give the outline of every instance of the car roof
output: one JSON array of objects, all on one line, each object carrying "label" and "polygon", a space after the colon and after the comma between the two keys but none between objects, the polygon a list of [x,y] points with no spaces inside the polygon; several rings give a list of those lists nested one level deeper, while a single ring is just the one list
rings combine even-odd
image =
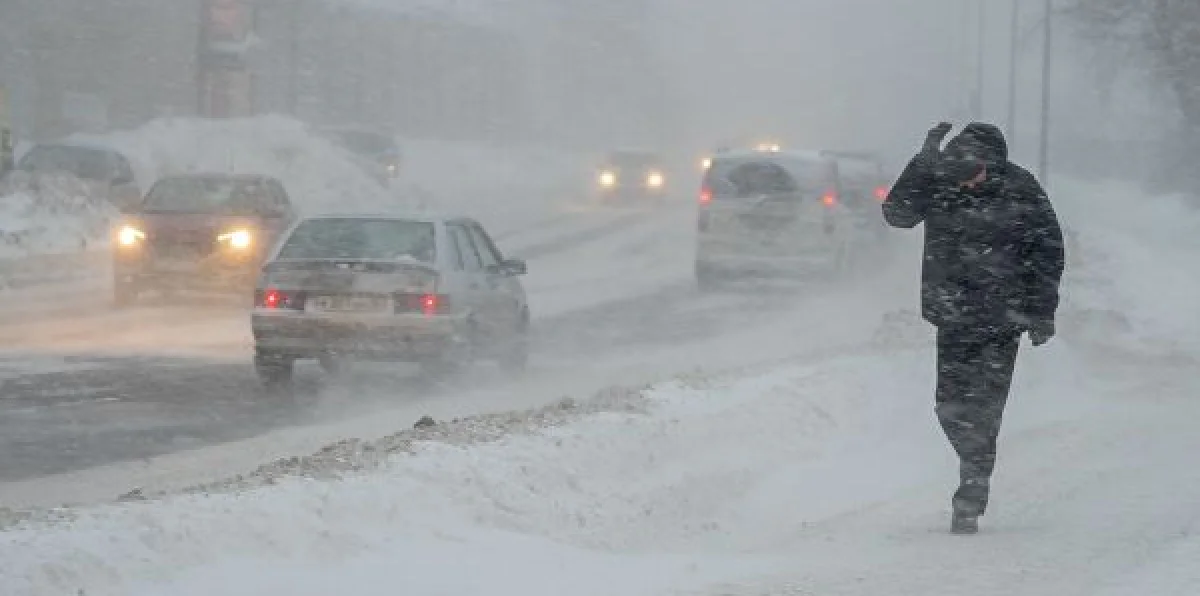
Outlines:
[{"label": "car roof", "polygon": [[421,212],[401,212],[330,212],[306,215],[301,218],[302,221],[315,220],[341,219],[378,220],[388,220],[407,221],[436,224],[467,220],[475,221],[464,216],[440,214]]},{"label": "car roof", "polygon": [[395,137],[391,132],[367,127],[341,126],[336,126],[332,127],[323,127],[316,130],[323,135],[359,135],[376,137],[380,139],[385,139],[390,142],[395,143]]},{"label": "car roof", "polygon": [[167,174],[160,177],[160,180],[171,179],[195,179],[218,180],[244,181],[249,182],[253,181],[276,180],[274,177],[262,174],[244,173],[195,172],[185,172],[181,173]]},{"label": "car roof", "polygon": [[119,151],[112,147],[96,143],[69,141],[60,141],[56,142],[47,142],[34,144],[29,151],[40,148],[59,148],[74,149],[103,152],[112,154],[121,155]]},{"label": "car roof", "polygon": [[751,149],[735,149],[717,153],[712,156],[713,162],[728,160],[748,161],[757,158],[767,161],[784,161],[782,160],[825,162],[832,161],[832,158],[816,150],[794,150],[790,149],[777,151],[762,151]]}]

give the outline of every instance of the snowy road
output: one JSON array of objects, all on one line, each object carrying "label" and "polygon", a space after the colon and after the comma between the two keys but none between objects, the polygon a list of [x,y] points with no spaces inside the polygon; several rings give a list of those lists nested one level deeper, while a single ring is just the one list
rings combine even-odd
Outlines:
[{"label": "snowy road", "polygon": [[[29,482],[38,478],[250,438],[276,429],[327,423],[386,409],[406,425],[445,401],[458,404],[457,416],[547,403],[567,392],[645,377],[646,381],[698,366],[721,366],[728,362],[694,346],[769,325],[775,318],[807,309],[814,319],[822,302],[846,288],[817,286],[803,291],[698,295],[690,281],[690,211],[682,207],[647,211],[578,211],[546,219],[549,225],[516,227],[502,243],[515,254],[531,256],[527,284],[535,314],[535,349],[533,367],[522,380],[510,380],[486,368],[451,386],[428,386],[406,369],[396,373],[365,366],[353,379],[326,381],[314,366],[301,368],[295,403],[261,395],[249,363],[251,348],[245,312],[235,303],[182,306],[151,305],[122,313],[99,310],[5,325],[0,340],[9,347],[0,364],[0,451],[6,454],[0,470],[0,483]],[[62,500],[53,493],[30,498],[23,489],[21,501]],[[463,400],[463,392],[482,392],[488,396]],[[538,396],[532,401],[514,401],[513,395]],[[660,351],[660,358],[628,357]],[[873,312],[865,320],[874,325],[879,315]]]}]

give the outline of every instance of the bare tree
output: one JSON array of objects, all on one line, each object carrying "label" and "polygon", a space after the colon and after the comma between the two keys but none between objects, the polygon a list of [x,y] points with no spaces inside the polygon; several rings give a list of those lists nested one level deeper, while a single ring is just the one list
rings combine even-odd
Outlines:
[{"label": "bare tree", "polygon": [[1176,101],[1189,130],[1200,131],[1200,3],[1195,0],[1081,0],[1074,10],[1083,26],[1082,31],[1095,43],[1109,65],[1113,59],[1129,58],[1146,67],[1161,81]]},{"label": "bare tree", "polygon": [[1193,163],[1200,152],[1200,3],[1196,0],[1079,0],[1072,12],[1077,16],[1083,34],[1093,42],[1098,54],[1097,64],[1105,70],[1120,64],[1150,73],[1150,80],[1157,81],[1178,107],[1180,119],[1179,138],[1175,139],[1174,156],[1162,165],[1176,172],[1193,172],[1188,182],[1193,190],[1200,179],[1192,167],[1179,169],[1183,163]]}]

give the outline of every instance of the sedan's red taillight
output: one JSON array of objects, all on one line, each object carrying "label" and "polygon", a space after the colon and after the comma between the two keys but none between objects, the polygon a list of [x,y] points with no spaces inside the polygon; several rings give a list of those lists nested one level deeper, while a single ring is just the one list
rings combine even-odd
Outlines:
[{"label": "sedan's red taillight", "polygon": [[713,197],[713,193],[710,187],[706,186],[703,186],[700,191],[699,201],[701,205],[706,205],[712,202]]},{"label": "sedan's red taillight", "polygon": [[261,292],[256,301],[256,305],[265,308],[274,309],[286,306],[287,302],[287,296],[279,290],[274,288],[268,288]]},{"label": "sedan's red taillight", "polygon": [[875,190],[875,195],[877,199],[882,202],[885,201],[888,195],[888,187],[880,187]]},{"label": "sedan's red taillight", "polygon": [[449,313],[451,309],[450,296],[443,294],[423,293],[425,294],[398,294],[395,304],[397,313],[419,313],[429,316]]},{"label": "sedan's red taillight", "polygon": [[837,197],[835,193],[829,192],[822,196],[822,203],[827,207],[834,207],[837,203]]},{"label": "sedan's red taillight", "polygon": [[255,306],[259,308],[272,309],[282,309],[299,310],[304,308],[304,292],[287,292],[271,287],[265,289],[257,290],[255,294]]}]

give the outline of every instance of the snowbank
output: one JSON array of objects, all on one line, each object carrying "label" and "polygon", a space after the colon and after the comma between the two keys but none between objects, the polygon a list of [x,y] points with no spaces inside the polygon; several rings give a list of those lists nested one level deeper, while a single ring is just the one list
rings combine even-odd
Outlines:
[{"label": "snowbank", "polygon": [[40,175],[33,177],[18,172],[6,183],[9,194],[0,197],[0,259],[23,257],[32,254],[74,253],[107,245],[110,222],[117,216],[116,210],[106,202],[95,197],[81,181],[69,175]]},{"label": "snowbank", "polygon": [[[356,593],[656,594],[671,586],[712,583],[722,575],[758,567],[755,560],[717,562],[713,555],[732,552],[728,529],[704,519],[729,519],[728,505],[771,479],[763,474],[842,448],[847,440],[897,408],[872,409],[885,394],[876,374],[846,384],[858,363],[846,361],[819,367],[792,365],[746,376],[679,379],[645,391],[611,390],[583,403],[565,402],[549,408],[477,418],[404,433],[370,444],[346,441],[308,458],[281,461],[235,482],[208,488],[214,492],[66,513],[60,522],[31,521],[0,534],[0,575],[13,594],[53,594],[84,589],[89,596],[109,594],[275,593],[324,594],[333,581]],[[616,553],[654,549],[648,557]]]},{"label": "snowbank", "polygon": [[110,133],[99,137],[79,136],[79,140],[102,143],[124,153],[133,163],[141,188],[146,191],[160,176],[177,173],[202,172],[256,173],[277,177],[282,181],[298,207],[305,211],[362,210],[397,208],[396,199],[359,169],[346,152],[314,134],[303,123],[280,116],[264,116],[249,119],[211,120],[189,118],[156,120],[133,130]]},{"label": "snowbank", "polygon": [[1200,355],[1200,312],[1196,307],[1200,292],[1200,277],[1196,276],[1196,255],[1200,254],[1200,213],[1180,197],[1146,197],[1133,186],[1119,183],[1084,183],[1066,180],[1056,190],[1056,204],[1062,220],[1074,237],[1068,242],[1069,262],[1064,282],[1063,320],[1066,332],[1083,338],[1157,356],[1179,355],[1180,351]]}]

